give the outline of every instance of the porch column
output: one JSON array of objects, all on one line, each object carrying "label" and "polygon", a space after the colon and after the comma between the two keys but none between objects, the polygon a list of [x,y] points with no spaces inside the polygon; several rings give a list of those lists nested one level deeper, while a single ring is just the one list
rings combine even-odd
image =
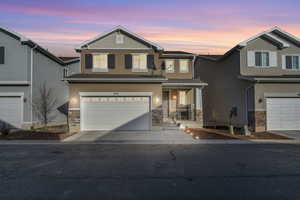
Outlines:
[{"label": "porch column", "polygon": [[195,89],[196,91],[195,99],[196,103],[196,121],[200,123],[201,126],[203,126],[203,111],[202,96],[202,88],[197,88]]}]

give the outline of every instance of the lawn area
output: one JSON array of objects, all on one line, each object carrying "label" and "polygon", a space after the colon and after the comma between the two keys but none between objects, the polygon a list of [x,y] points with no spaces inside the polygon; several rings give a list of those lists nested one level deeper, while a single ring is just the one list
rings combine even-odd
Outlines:
[{"label": "lawn area", "polygon": [[238,134],[233,135],[228,132],[229,131],[223,130],[214,129],[198,128],[187,128],[183,130],[190,135],[195,139],[276,139],[274,140],[279,139],[279,140],[286,139],[292,139],[287,137],[269,132],[258,132],[252,133],[249,136]]}]

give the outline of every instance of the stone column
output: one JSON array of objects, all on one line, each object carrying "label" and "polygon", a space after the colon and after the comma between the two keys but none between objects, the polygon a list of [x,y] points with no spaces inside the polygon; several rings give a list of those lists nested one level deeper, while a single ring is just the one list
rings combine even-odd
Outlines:
[{"label": "stone column", "polygon": [[80,110],[69,110],[68,116],[69,120],[69,131],[72,133],[81,131],[80,130]]},{"label": "stone column", "polygon": [[202,88],[197,88],[194,90],[196,90],[195,94],[196,110],[196,121],[201,125],[199,126],[203,126],[203,113],[202,98]]},{"label": "stone column", "polygon": [[255,111],[255,132],[261,132],[266,131],[266,111]]},{"label": "stone column", "polygon": [[163,111],[162,106],[162,105],[155,108],[152,109],[152,125],[154,126],[158,126],[162,125],[163,121]]}]

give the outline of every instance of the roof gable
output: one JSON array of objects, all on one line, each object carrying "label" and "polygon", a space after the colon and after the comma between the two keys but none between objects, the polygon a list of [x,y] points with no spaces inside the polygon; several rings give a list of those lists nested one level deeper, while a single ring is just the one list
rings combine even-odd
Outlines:
[{"label": "roof gable", "polygon": [[156,44],[150,41],[149,41],[142,37],[136,34],[121,26],[117,26],[111,30],[103,33],[95,37],[80,44],[76,49],[77,51],[85,48],[89,48],[90,45],[91,47],[93,43],[111,35],[116,32],[119,32],[127,37],[140,43],[147,47],[152,48],[156,50],[163,50],[163,48]]}]

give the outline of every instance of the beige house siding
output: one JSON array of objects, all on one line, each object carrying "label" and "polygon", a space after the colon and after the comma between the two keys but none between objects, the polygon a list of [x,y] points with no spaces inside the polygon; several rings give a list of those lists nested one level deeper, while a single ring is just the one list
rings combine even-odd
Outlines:
[{"label": "beige house siding", "polygon": [[[289,42],[290,46],[290,47],[283,49],[279,49],[278,47],[266,40],[261,38],[258,38],[250,43],[240,51],[241,53],[241,66],[240,64],[241,70],[241,74],[247,76],[255,76],[253,75],[262,76],[272,76],[289,75],[291,74],[296,75],[300,75],[300,70],[290,70],[282,69],[282,55],[293,54],[300,54],[300,48]],[[262,68],[258,67],[248,67],[247,60],[247,52],[250,51],[254,51],[256,50],[276,51],[277,53],[277,66],[275,67]],[[283,38],[280,39],[284,40]]]},{"label": "beige house siding", "polygon": [[[161,66],[159,60],[159,53],[151,49],[147,50],[124,50],[120,49],[112,50],[114,49],[99,50],[95,49],[91,50],[87,50],[82,50],[81,55],[81,65],[82,73],[86,73],[107,74],[134,74],[149,75],[153,74],[157,75],[161,75],[162,71],[161,70]],[[152,70],[148,70],[148,72],[132,72],[132,69],[126,69],[125,66],[125,55],[127,54],[131,54],[134,53],[140,53],[153,54],[154,56],[154,61],[157,69],[153,71]],[[113,69],[107,69],[110,71],[106,72],[93,72],[92,69],[86,69],[85,66],[85,54],[91,54],[94,53],[105,53],[114,54],[115,56],[115,68]]]},{"label": "beige house siding", "polygon": [[92,43],[88,45],[88,48],[93,49],[132,49],[150,49],[149,47],[131,38],[124,34],[120,34],[124,36],[124,43],[122,44],[117,44],[116,41],[116,36],[118,33],[116,32],[114,32],[99,40],[97,40]]}]

